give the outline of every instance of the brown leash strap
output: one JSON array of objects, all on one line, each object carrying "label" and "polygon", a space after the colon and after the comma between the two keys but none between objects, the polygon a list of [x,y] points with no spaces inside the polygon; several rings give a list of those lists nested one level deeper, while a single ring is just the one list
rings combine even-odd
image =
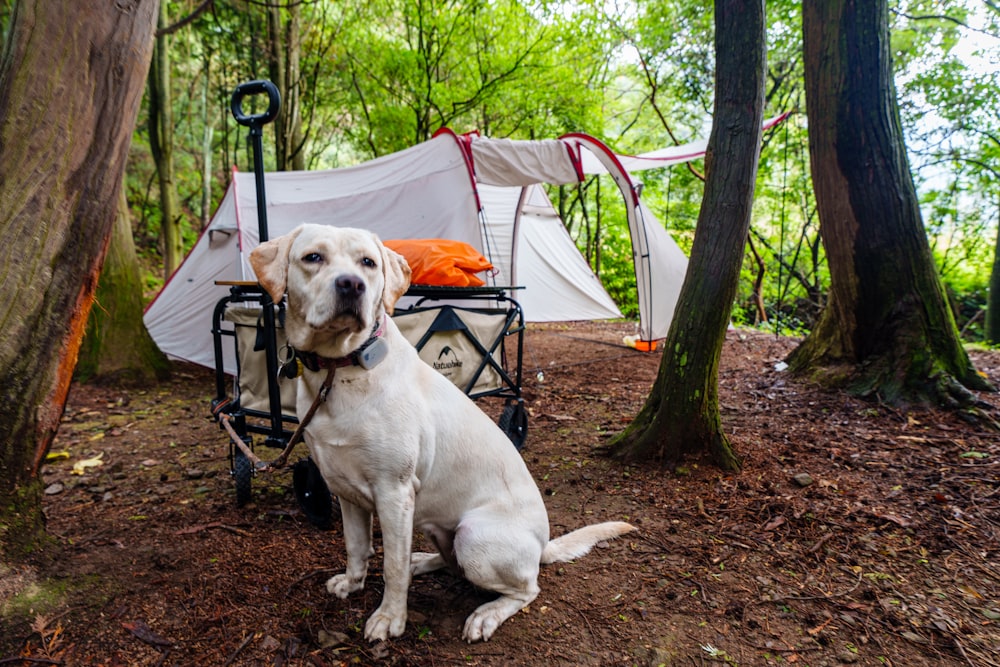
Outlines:
[{"label": "brown leash strap", "polygon": [[296,444],[302,440],[303,434],[306,427],[313,417],[321,404],[325,401],[332,385],[337,367],[337,365],[330,365],[326,376],[317,395],[306,414],[300,421],[281,454],[270,464],[270,468],[279,468],[284,466],[292,450]]},{"label": "brown leash strap", "polygon": [[310,408],[293,433],[284,449],[278,457],[270,463],[265,462],[255,455],[241,438],[232,425],[228,414],[220,413],[219,419],[229,434],[232,442],[239,448],[252,464],[256,471],[263,472],[274,470],[283,467],[286,463],[287,459],[295,445],[302,440],[304,430],[320,406],[326,399],[333,382],[337,366],[331,364],[320,390]]},{"label": "brown leash strap", "polygon": [[269,465],[256,456],[239,435],[231,424],[231,416],[226,413],[222,413],[217,417],[230,436],[231,441],[247,458],[252,463],[254,470],[264,470],[268,469]]}]

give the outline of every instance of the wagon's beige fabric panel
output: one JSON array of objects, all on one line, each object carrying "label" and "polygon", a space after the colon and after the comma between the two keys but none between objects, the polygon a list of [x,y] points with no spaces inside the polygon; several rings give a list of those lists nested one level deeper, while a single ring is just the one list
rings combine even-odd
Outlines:
[{"label": "wagon's beige fabric panel", "polygon": [[[483,360],[483,356],[462,330],[435,331],[419,352],[421,358],[461,389],[465,391]],[[501,334],[506,322],[506,313],[495,314],[456,310],[456,314],[472,335],[487,350]],[[429,309],[414,312],[398,311],[393,318],[403,334],[415,346],[433,324],[441,309]],[[487,366],[483,371],[469,393],[474,394],[501,388],[501,378],[494,368]],[[500,364],[499,347],[494,356],[495,361]]]},{"label": "wagon's beige fabric panel", "polygon": [[[237,348],[239,368],[238,398],[242,407],[246,409],[268,412],[269,408],[267,373],[264,350],[254,351],[259,321],[263,312],[259,306],[243,306],[231,305],[225,311],[224,320],[234,323],[237,339]],[[297,380],[280,378],[279,382],[282,408],[282,413],[286,415],[296,415]],[[283,347],[288,343],[283,329],[279,324],[276,328],[276,340],[280,359]]]}]

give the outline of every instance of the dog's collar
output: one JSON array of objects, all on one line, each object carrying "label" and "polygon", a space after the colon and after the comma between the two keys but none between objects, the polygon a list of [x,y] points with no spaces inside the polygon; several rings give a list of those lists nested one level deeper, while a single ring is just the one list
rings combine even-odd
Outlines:
[{"label": "dog's collar", "polygon": [[362,362],[362,354],[384,334],[383,318],[381,316],[374,324],[369,338],[358,348],[344,357],[330,358],[321,356],[314,352],[295,351],[295,355],[306,369],[316,372],[322,369],[337,368],[349,366],[361,366],[370,367]]}]

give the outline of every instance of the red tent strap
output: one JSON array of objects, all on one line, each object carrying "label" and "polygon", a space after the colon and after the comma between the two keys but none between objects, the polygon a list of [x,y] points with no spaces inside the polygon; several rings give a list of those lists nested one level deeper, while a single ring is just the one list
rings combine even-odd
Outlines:
[{"label": "red tent strap", "polygon": [[474,131],[460,135],[445,126],[437,130],[432,136],[433,139],[441,135],[447,135],[452,137],[458,146],[464,158],[467,168],[471,186],[475,199],[477,211],[482,211],[482,205],[476,179],[474,159],[472,149],[472,142],[474,138],[479,136],[479,133]]},{"label": "red tent strap", "polygon": [[[568,141],[564,141],[568,156],[576,174],[578,181],[581,182],[585,181],[586,176],[583,169],[583,164],[581,152],[582,148],[579,143],[572,144]],[[573,149],[575,144],[576,150]]]}]

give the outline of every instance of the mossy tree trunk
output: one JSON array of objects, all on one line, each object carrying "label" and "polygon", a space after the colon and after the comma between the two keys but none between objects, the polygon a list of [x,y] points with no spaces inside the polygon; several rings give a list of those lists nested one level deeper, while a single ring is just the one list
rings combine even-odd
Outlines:
[{"label": "mossy tree trunk", "polygon": [[165,356],[160,352],[144,327],[142,319],[143,309],[142,276],[134,244],[129,209],[123,188],[118,198],[117,213],[108,250],[98,283],[95,301],[88,320],[76,370],[76,378],[82,381],[120,382],[132,384],[149,382],[167,377],[169,364]]},{"label": "mossy tree trunk", "polygon": [[54,9],[47,0],[19,0],[14,7],[0,77],[0,239],[0,376],[0,557],[15,557],[31,549],[42,535],[40,468],[58,427],[112,226],[151,51],[157,0],[123,0],[113,3],[62,2]]},{"label": "mossy tree trunk", "polygon": [[685,279],[665,343],[658,375],[646,403],[634,421],[610,443],[612,455],[625,460],[655,460],[672,463],[688,455],[707,456],[723,469],[739,469],[739,460],[722,428],[718,402],[718,367],[747,240],[760,149],[765,65],[764,0],[715,0],[716,88],[712,129],[707,150],[705,190]]},{"label": "mossy tree trunk", "polygon": [[845,384],[860,395],[875,395],[892,404],[933,401],[964,405],[972,399],[967,389],[990,389],[988,382],[976,372],[962,346],[956,324],[934,265],[906,155],[891,68],[887,0],[805,0],[803,7],[804,56],[811,167],[822,236],[832,279],[827,306],[813,331],[788,358],[792,372],[809,373],[830,384]]}]

